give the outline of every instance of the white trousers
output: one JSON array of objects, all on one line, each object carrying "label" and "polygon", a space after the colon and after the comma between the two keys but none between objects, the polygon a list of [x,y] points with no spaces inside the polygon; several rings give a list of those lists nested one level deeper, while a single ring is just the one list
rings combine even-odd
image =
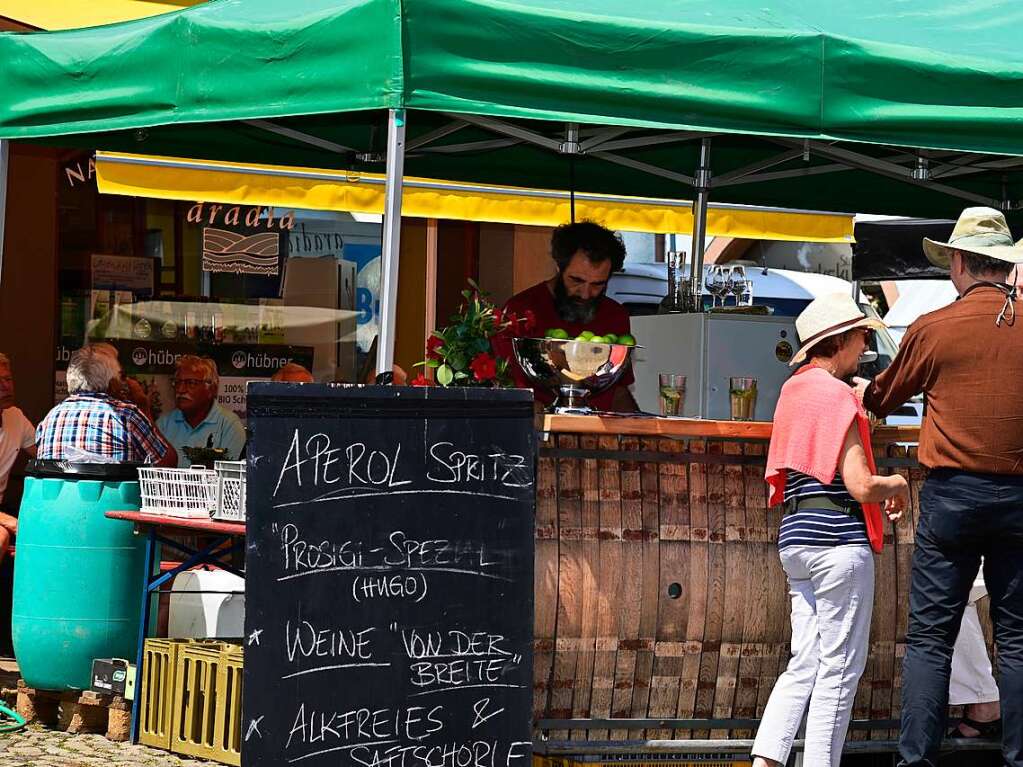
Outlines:
[{"label": "white trousers", "polygon": [[874,591],[874,562],[871,548],[863,545],[831,546],[789,546],[779,552],[788,579],[791,599],[792,655],[786,670],[778,679],[767,704],[752,750],[753,755],[785,763],[805,712],[807,716],[804,763],[816,767],[839,767],[857,685],[866,664]]},{"label": "white trousers", "polygon": [[992,673],[992,668],[978,614],[976,602],[987,594],[982,571],[978,575],[971,590],[968,604],[964,613],[960,630],[954,647],[949,690],[949,705],[966,705],[999,701],[999,691]]}]

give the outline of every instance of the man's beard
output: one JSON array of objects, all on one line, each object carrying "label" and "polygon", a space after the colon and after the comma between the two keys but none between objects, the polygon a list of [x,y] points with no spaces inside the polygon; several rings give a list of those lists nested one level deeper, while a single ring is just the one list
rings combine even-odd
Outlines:
[{"label": "man's beard", "polygon": [[595,316],[600,302],[604,294],[599,295],[592,299],[583,299],[570,296],[565,289],[562,276],[560,274],[554,288],[554,302],[557,313],[564,322],[577,323],[586,323],[592,321]]}]

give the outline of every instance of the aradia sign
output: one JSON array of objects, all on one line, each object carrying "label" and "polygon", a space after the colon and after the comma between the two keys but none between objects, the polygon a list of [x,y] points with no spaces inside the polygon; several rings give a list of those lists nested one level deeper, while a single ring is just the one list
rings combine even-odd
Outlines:
[{"label": "aradia sign", "polygon": [[[204,224],[211,226],[218,224],[222,226],[239,226],[243,224],[251,229],[265,225],[265,229],[272,229],[275,225],[281,231],[294,229],[295,215],[294,211],[289,211],[277,219],[274,207],[265,208],[261,206],[246,207],[237,205],[229,207],[225,205],[201,202],[195,202],[188,211],[187,218],[188,223]],[[261,220],[265,212],[266,216],[265,223]]]}]

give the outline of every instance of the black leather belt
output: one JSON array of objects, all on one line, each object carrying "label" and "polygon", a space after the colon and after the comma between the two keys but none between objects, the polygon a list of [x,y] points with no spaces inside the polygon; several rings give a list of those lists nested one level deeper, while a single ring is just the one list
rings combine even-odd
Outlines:
[{"label": "black leather belt", "polygon": [[850,504],[837,503],[831,497],[818,495],[819,496],[805,496],[785,502],[785,515],[792,514],[800,511],[819,510],[832,510],[853,516],[862,515],[862,507],[857,501]]}]

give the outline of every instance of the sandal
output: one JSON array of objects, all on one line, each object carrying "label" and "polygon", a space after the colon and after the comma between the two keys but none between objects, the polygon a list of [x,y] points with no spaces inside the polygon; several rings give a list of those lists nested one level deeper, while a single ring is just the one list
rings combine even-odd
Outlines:
[{"label": "sandal", "polygon": [[[977,721],[968,717],[964,717],[946,733],[946,738],[1000,740],[1002,731],[1002,722],[1000,718],[995,720],[984,722]],[[965,725],[977,731],[980,734],[976,736],[968,736],[961,731],[960,725]]]}]

